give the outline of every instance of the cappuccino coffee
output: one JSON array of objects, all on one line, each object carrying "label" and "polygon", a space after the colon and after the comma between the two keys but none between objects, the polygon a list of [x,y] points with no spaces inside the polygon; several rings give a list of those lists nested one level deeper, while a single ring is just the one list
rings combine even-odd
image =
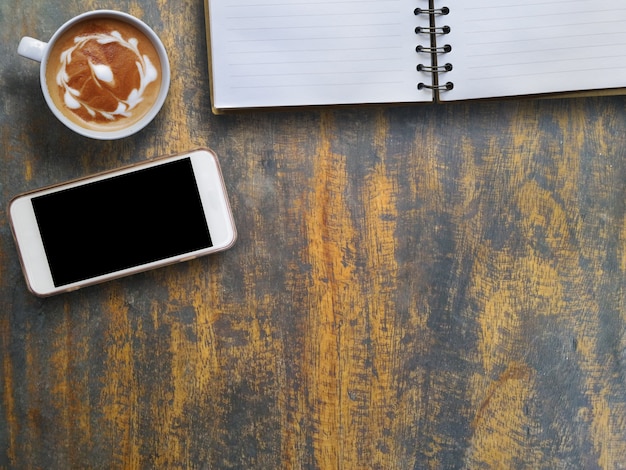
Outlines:
[{"label": "cappuccino coffee", "polygon": [[97,17],[86,19],[67,30],[54,42],[47,61],[46,82],[51,99],[64,116],[79,126],[96,131],[110,131],[128,127],[139,121],[154,105],[159,95],[162,78],[162,68],[158,53],[149,38],[133,25],[118,19]]}]

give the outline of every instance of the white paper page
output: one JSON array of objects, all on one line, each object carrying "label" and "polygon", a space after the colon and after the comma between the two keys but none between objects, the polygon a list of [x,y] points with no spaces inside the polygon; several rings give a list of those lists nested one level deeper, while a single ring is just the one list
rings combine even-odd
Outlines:
[{"label": "white paper page", "polygon": [[413,15],[417,3],[428,4],[424,0],[215,0],[209,0],[209,9],[214,107],[219,109],[257,107],[432,101],[431,90],[417,90],[417,83],[426,79],[416,69],[418,59],[416,25],[427,25],[428,17]]},{"label": "white paper page", "polygon": [[626,2],[622,0],[593,1],[589,0],[449,0],[450,14],[443,20],[451,26],[451,33],[439,39],[452,44],[452,51],[442,59],[453,64],[453,70],[444,76],[455,84],[452,91],[442,93],[441,100],[468,99],[622,87],[626,87]]}]

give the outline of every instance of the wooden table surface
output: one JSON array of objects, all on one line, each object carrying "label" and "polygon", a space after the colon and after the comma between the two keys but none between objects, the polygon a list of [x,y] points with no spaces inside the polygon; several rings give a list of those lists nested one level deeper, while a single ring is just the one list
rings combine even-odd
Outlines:
[{"label": "wooden table surface", "polygon": [[[2,0],[0,14],[0,468],[431,469],[467,468],[626,469],[626,97],[617,97],[245,113],[221,117],[210,114],[203,1],[169,2],[165,0],[82,1]],[[238,244],[224,253],[42,300],[26,290],[5,211],[8,201],[17,193],[145,159],[204,146],[213,148],[220,157],[239,232]],[[165,108],[148,128],[133,137],[113,142],[93,141],[70,133],[47,110],[38,82],[38,64],[16,55],[19,37],[29,35],[47,40],[63,21],[91,8],[116,8],[135,14],[156,29],[169,51],[174,75]]]}]

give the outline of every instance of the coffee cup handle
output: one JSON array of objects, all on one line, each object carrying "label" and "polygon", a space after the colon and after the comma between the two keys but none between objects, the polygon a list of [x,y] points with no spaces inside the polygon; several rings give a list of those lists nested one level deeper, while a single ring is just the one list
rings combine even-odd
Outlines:
[{"label": "coffee cup handle", "polygon": [[20,42],[18,48],[18,54],[29,59],[39,62],[41,62],[48,44],[39,40],[29,37],[23,37]]}]

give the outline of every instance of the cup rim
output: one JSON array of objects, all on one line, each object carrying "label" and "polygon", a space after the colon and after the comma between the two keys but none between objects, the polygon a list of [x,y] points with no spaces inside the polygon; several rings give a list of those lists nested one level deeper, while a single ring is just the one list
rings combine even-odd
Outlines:
[{"label": "cup rim", "polygon": [[[150,26],[140,19],[127,13],[116,10],[99,9],[85,12],[74,17],[62,24],[54,33],[48,43],[40,64],[40,83],[44,97],[51,111],[66,127],[83,136],[99,140],[115,140],[131,136],[146,127],[156,116],[164,105],[169,91],[171,76],[170,64],[166,49],[159,37]],[[80,22],[92,18],[114,18],[128,23],[137,28],[150,39],[158,54],[161,64],[161,84],[159,93],[153,105],[141,119],[130,126],[124,128],[107,131],[89,129],[81,126],[72,121],[64,115],[52,99],[46,79],[46,69],[52,47],[58,38],[71,27]]]}]

